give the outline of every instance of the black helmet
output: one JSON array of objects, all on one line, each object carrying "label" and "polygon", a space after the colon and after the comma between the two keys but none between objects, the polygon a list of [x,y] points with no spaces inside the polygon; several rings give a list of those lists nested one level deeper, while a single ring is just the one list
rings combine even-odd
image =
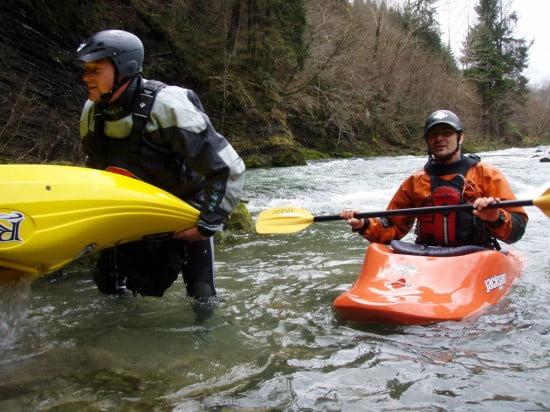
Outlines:
[{"label": "black helmet", "polygon": [[105,58],[111,59],[116,68],[123,78],[132,77],[141,72],[144,58],[144,48],[142,43],[138,37],[131,33],[121,30],[104,30],[94,34],[78,47],[74,60],[81,62],[89,62]]},{"label": "black helmet", "polygon": [[460,120],[457,115],[452,112],[448,110],[438,110],[430,114],[425,123],[424,132],[424,137],[426,137],[430,129],[436,125],[441,124],[446,124],[450,126],[456,130],[460,134],[463,130],[462,124]]}]

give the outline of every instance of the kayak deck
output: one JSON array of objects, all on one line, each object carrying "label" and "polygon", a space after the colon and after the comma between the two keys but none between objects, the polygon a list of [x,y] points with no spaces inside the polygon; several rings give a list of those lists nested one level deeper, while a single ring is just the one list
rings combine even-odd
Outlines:
[{"label": "kayak deck", "polygon": [[389,247],[376,243],[371,243],[367,250],[361,274],[351,288],[342,294],[334,301],[333,307],[343,320],[369,323],[398,324],[423,324],[451,320],[457,320],[479,313],[488,306],[497,303],[508,291],[515,279],[520,277],[524,259],[518,251],[508,250],[504,253],[500,251],[488,250],[477,251],[459,256],[423,256],[397,253]]}]

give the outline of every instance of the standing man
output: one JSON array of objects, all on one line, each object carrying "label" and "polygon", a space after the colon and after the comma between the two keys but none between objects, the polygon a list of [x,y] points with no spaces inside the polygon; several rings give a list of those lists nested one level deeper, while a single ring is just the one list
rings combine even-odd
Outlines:
[{"label": "standing man", "polygon": [[212,234],[222,230],[223,221],[240,201],[244,180],[244,163],[226,139],[215,131],[196,94],[190,90],[145,79],[141,76],[144,53],[143,43],[134,34],[121,30],[105,30],[94,34],[81,44],[76,53],[75,60],[84,66],[82,78],[88,89],[88,97],[81,116],[80,129],[87,166],[99,169],[115,171],[140,179],[157,186],[177,196],[200,210],[197,226],[181,231],[174,227],[174,237],[146,239],[102,251],[94,273],[94,279],[100,291],[109,294],[125,294],[128,290],[136,294],[161,296],[182,271],[188,295],[202,302],[217,301],[214,280]]},{"label": "standing man", "polygon": [[[425,166],[404,181],[388,205],[388,210],[469,203],[473,204],[473,212],[454,212],[446,214],[438,213],[418,216],[416,228],[416,243],[432,246],[480,245],[498,248],[497,238],[509,244],[518,241],[523,235],[528,218],[522,207],[503,209],[485,208],[493,202],[516,199],[506,179],[496,167],[480,161],[478,156],[461,154],[461,145],[464,140],[462,123],[456,114],[447,110],[438,110],[429,115],[425,123],[424,135],[429,151],[429,158]],[[347,221],[354,231],[372,242],[388,243],[393,240],[399,240],[409,232],[416,218],[409,216],[399,216],[370,219],[357,219],[352,216],[359,211],[346,209],[341,212],[340,216]]]}]

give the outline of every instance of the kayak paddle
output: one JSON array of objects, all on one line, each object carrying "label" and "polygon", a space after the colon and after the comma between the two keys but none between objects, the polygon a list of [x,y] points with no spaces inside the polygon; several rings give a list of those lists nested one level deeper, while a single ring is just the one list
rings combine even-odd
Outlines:
[{"label": "kayak paddle", "polygon": [[[342,220],[339,215],[314,216],[304,209],[288,206],[290,207],[278,207],[265,210],[258,215],[256,226],[257,233],[264,234],[294,233],[302,230],[308,227],[311,223],[329,221]],[[355,218],[366,218],[392,216],[411,216],[429,213],[441,213],[473,210],[472,204],[461,204],[459,205],[450,205],[412,208],[389,210],[370,212],[363,212],[355,214]],[[532,200],[511,200],[492,203],[488,208],[504,208],[536,205],[546,216],[550,217],[550,189],[547,189],[540,197]]]}]

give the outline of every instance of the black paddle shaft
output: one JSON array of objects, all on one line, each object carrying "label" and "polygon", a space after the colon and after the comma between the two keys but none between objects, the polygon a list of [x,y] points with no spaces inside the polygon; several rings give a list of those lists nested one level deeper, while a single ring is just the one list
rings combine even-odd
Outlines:
[{"label": "black paddle shaft", "polygon": [[[469,211],[473,210],[473,204],[461,204],[459,205],[450,205],[400,209],[371,212],[363,212],[355,214],[354,217],[359,219],[366,218],[392,216],[400,216],[417,215],[429,213],[447,213],[461,211]],[[527,206],[533,206],[533,200],[510,200],[508,201],[495,202],[486,207],[490,209]],[[314,222],[341,220],[340,215],[327,215],[323,216],[315,216],[313,219]]]}]

